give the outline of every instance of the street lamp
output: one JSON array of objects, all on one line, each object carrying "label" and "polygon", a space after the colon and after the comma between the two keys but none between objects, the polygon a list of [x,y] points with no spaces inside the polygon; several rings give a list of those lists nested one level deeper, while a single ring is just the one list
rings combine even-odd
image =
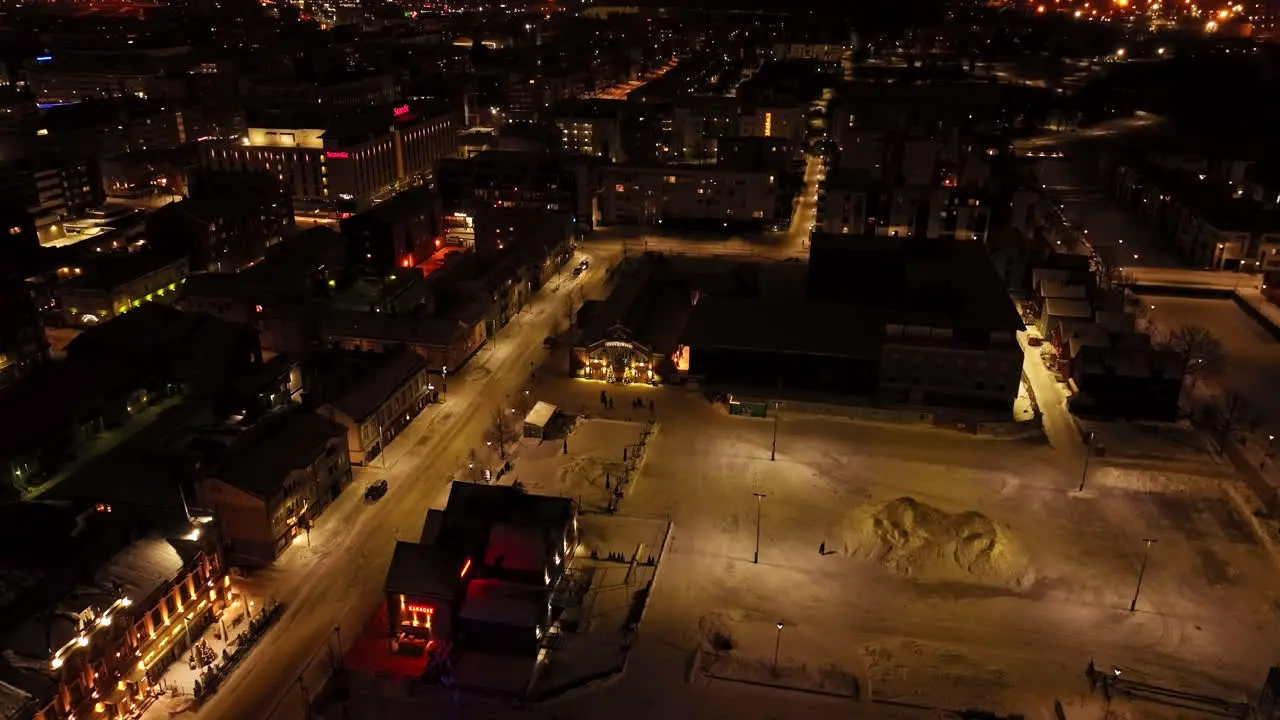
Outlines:
[{"label": "street lamp", "polygon": [[753,564],[758,564],[760,537],[761,513],[761,501],[768,495],[758,492],[754,492],[753,494],[757,500],[757,523],[755,545],[755,549],[753,557]]},{"label": "street lamp", "polygon": [[779,405],[775,402],[775,409],[774,420],[771,449],[771,454],[770,461],[776,461],[776,449],[779,418]]},{"label": "street lamp", "polygon": [[778,669],[778,665],[781,635],[784,625],[783,621],[778,621],[776,624],[777,631],[775,645],[775,652],[773,662],[773,671],[776,675]]},{"label": "street lamp", "polygon": [[1095,433],[1091,431],[1088,436],[1086,444],[1086,455],[1084,461],[1078,492],[1083,492],[1085,486],[1090,459],[1093,453]]},{"label": "street lamp", "polygon": [[1143,538],[1144,546],[1144,553],[1142,562],[1138,576],[1134,595],[1129,610],[1131,612],[1135,611],[1149,557],[1150,548],[1153,543],[1157,542],[1157,539]]}]

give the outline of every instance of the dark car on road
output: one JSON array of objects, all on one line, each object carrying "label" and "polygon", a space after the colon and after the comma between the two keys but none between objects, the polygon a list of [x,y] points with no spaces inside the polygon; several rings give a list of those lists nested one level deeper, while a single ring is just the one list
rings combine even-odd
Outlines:
[{"label": "dark car on road", "polygon": [[366,501],[375,502],[383,497],[388,492],[388,485],[387,480],[383,479],[370,485],[366,490],[364,496]]}]

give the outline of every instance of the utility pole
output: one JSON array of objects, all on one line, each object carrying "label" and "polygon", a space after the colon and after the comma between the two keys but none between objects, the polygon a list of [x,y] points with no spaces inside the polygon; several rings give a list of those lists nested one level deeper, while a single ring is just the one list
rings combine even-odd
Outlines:
[{"label": "utility pole", "polygon": [[1143,538],[1145,544],[1143,558],[1138,576],[1134,595],[1129,609],[1131,613],[1136,610],[1136,604],[1138,600],[1149,557],[1150,548],[1153,543],[1157,542],[1157,539]]},{"label": "utility pole", "polygon": [[758,564],[760,537],[761,515],[761,501],[768,495],[754,491],[753,495],[757,500],[757,523],[755,545],[755,549],[753,557],[753,564]]},{"label": "utility pole", "polygon": [[779,418],[778,404],[775,402],[775,409],[773,430],[770,461],[775,461]]},{"label": "utility pole", "polygon": [[1078,489],[1078,493],[1084,491],[1090,459],[1092,456],[1094,448],[1094,441],[1095,433],[1091,431],[1087,437],[1086,446],[1086,455],[1083,466],[1082,473]]}]

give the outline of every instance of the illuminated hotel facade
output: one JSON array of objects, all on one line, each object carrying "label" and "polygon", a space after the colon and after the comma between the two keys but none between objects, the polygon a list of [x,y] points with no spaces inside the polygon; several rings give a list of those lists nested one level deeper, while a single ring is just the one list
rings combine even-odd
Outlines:
[{"label": "illuminated hotel facade", "polygon": [[354,213],[371,206],[380,196],[420,184],[430,177],[438,160],[456,153],[459,121],[452,112],[418,115],[407,105],[402,105],[335,120],[320,128],[321,123],[293,124],[286,126],[252,125],[238,142],[206,143],[201,152],[201,166],[215,170],[269,173],[290,186],[295,202],[302,208],[325,208]]},{"label": "illuminated hotel facade", "polygon": [[[129,568],[146,567],[151,574],[162,568],[174,574],[150,587],[123,588],[112,597],[110,592],[85,607],[74,607],[76,624],[67,631],[55,632],[44,672],[57,685],[29,706],[32,720],[69,720],[82,717],[113,719],[131,717],[145,707],[160,689],[157,682],[172,662],[185,661],[190,646],[212,622],[231,622],[228,611],[238,615],[249,612],[222,564],[221,556],[215,549],[192,542],[181,553],[165,539],[151,537],[140,539],[120,553],[105,571],[109,576],[118,564],[129,578],[142,577]],[[110,506],[100,505],[100,512],[110,512]],[[141,592],[145,596],[130,596],[130,592]]]}]

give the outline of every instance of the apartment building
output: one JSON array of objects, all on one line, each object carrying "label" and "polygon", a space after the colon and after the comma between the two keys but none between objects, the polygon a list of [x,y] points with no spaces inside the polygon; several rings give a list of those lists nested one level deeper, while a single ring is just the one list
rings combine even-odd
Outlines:
[{"label": "apartment building", "polygon": [[408,347],[396,346],[381,352],[326,350],[313,357],[312,362],[324,402],[317,412],[346,427],[348,451],[352,465],[369,465],[380,456],[386,446],[429,404],[438,398],[438,388],[430,376],[426,359]]},{"label": "apartment building", "polygon": [[821,187],[816,208],[815,230],[823,233],[968,240],[983,239],[988,232],[992,202],[986,193],[939,185],[905,185],[870,179],[849,171],[833,170]]},{"label": "apartment building", "polygon": [[613,166],[603,170],[600,203],[601,223],[608,225],[632,225],[655,226],[664,222],[719,223],[723,225],[754,224],[771,224],[782,220],[779,204],[777,176],[767,171],[741,170],[712,165],[666,165],[662,166]]},{"label": "apartment building", "polygon": [[559,104],[551,110],[553,121],[559,130],[562,149],[573,154],[603,158],[611,162],[619,162],[624,160],[624,141],[622,135],[622,115],[627,101],[593,99],[571,101]]},{"label": "apartment building", "polygon": [[222,537],[228,542],[228,561],[251,565],[267,565],[285,552],[293,541],[309,531],[328,504],[350,483],[352,477],[347,444],[347,429],[342,425],[301,408],[265,419],[242,433],[206,433],[208,443],[225,442],[228,448],[197,484],[198,503],[214,511]]}]

